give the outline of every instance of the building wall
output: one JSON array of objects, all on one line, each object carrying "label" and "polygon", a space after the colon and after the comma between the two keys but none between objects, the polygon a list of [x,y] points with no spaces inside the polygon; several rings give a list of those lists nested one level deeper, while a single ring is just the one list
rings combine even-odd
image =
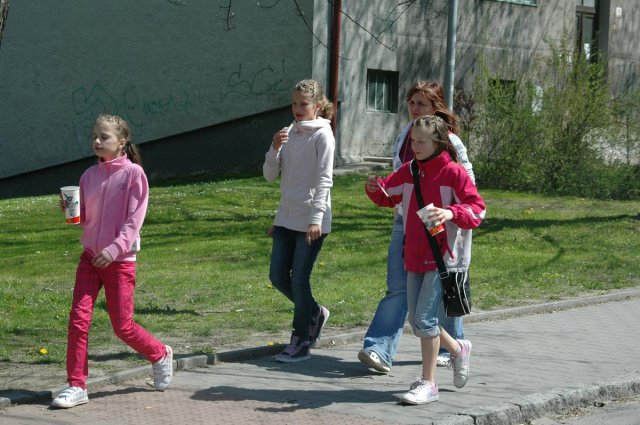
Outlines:
[{"label": "building wall", "polygon": [[618,94],[629,88],[638,88],[640,84],[639,78],[640,74],[640,26],[640,3],[636,0],[600,0],[600,25],[599,48],[605,53],[608,63],[609,80],[613,83],[613,94]]},{"label": "building wall", "polygon": [[[312,36],[291,2],[272,0],[261,2],[233,2],[228,18],[223,3],[206,0],[177,1],[155,0],[92,2],[73,0],[50,2],[24,0],[12,3],[0,53],[0,192],[7,191],[8,179],[21,175],[57,175],[62,173],[50,169],[93,157],[90,139],[93,123],[98,112],[116,113],[127,119],[133,129],[133,142],[142,144],[143,151],[155,155],[161,147],[172,154],[170,163],[145,159],[151,174],[175,174],[189,170],[194,171],[242,168],[262,157],[272,131],[290,121],[290,113],[281,113],[289,104],[294,82],[312,75]],[[307,20],[313,22],[314,0],[298,1]],[[246,127],[262,132],[253,134]],[[153,142],[159,147],[146,147]]]},{"label": "building wall", "polygon": [[[427,0],[413,3],[410,9],[399,8],[396,0],[380,0],[374,11],[365,0],[346,2],[346,12],[363,26],[379,36],[379,41],[349,20],[344,20],[341,71],[343,102],[341,109],[339,162],[354,162],[368,156],[390,156],[395,136],[408,118],[404,97],[406,89],[417,79],[434,79],[444,82],[448,11],[447,2],[443,0]],[[575,0],[539,0],[536,7],[502,1],[478,0],[459,0],[456,54],[455,87],[470,92],[480,67],[480,58],[484,58],[490,69],[500,79],[515,79],[516,75],[529,69],[533,59],[550,54],[548,40],[558,42],[565,36],[572,42],[575,38],[576,14]],[[598,39],[607,48],[610,78],[616,93],[625,85],[637,84],[640,37],[640,6],[636,0],[601,0],[600,15],[605,21],[601,27],[606,33]],[[395,113],[369,111],[366,107],[366,69],[375,69],[399,72],[399,110]],[[615,17],[615,7],[622,7],[622,17]],[[393,30],[380,33],[391,25]]]},{"label": "building wall", "polygon": [[[93,160],[89,139],[93,120],[99,112],[119,113],[129,120],[134,130],[134,143],[141,143],[145,166],[151,179],[189,174],[249,170],[258,173],[271,133],[290,121],[290,95],[294,82],[311,76],[330,88],[332,4],[324,0],[298,0],[304,21],[291,1],[231,2],[232,10],[223,9],[223,2],[158,0],[87,2],[79,0],[51,3],[26,0],[13,4],[0,53],[0,197],[54,192],[59,185],[71,184]],[[338,125],[336,129],[336,164],[353,163],[366,157],[389,156],[397,133],[408,119],[403,93],[417,79],[444,80],[448,5],[447,0],[421,0],[405,10],[396,0],[377,0],[375,9],[368,0],[342,1]],[[535,7],[490,0],[459,0],[455,86],[470,91],[482,56],[500,78],[509,79],[529,66],[533,58],[548,53],[547,39],[560,39],[565,33],[573,40],[575,29],[575,0],[539,0]],[[617,91],[636,84],[640,58],[640,8],[636,0],[600,0],[599,46],[609,59],[609,76]],[[367,69],[398,72],[398,111],[382,112],[367,109]]]}]

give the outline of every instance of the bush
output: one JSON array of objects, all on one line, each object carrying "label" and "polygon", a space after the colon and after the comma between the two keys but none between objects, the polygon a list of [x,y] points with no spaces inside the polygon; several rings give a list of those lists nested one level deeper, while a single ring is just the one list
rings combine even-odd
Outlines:
[{"label": "bush", "polygon": [[[477,179],[482,186],[496,188],[601,198],[629,199],[638,197],[638,160],[633,158],[637,148],[637,127],[631,128],[629,123],[634,123],[640,103],[637,95],[627,95],[615,99],[611,97],[604,61],[592,62],[574,50],[565,37],[558,42],[550,42],[550,55],[534,62],[529,72],[520,74],[515,80],[500,80],[494,76],[514,74],[503,69],[498,72],[491,72],[485,63],[475,83],[474,96],[474,112],[465,112],[475,120],[469,125],[469,143]],[[624,133],[625,122],[629,126]],[[619,134],[628,134],[626,139]]]}]

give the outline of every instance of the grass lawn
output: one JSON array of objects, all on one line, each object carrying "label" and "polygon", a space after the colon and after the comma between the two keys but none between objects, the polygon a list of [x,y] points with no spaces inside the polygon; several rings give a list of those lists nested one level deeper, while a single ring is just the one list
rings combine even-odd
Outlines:
[{"label": "grass lawn", "polygon": [[[191,352],[212,352],[258,335],[254,345],[264,344],[288,332],[292,316],[292,305],[269,284],[268,271],[271,243],[266,231],[272,220],[279,196],[278,184],[265,182],[260,176],[152,187],[148,213],[142,233],[142,250],[138,257],[138,282],[136,292],[136,320],[162,339],[191,341]],[[487,219],[474,233],[474,250],[471,275],[475,311],[556,300],[640,285],[640,201],[612,202],[544,196],[501,191],[481,190],[488,207]],[[64,364],[67,320],[75,272],[80,252],[80,227],[65,224],[58,206],[58,195],[0,200],[0,218],[2,225],[0,267],[0,361]],[[364,195],[362,174],[337,177],[332,193],[334,213],[333,232],[326,240],[312,277],[314,293],[319,301],[331,310],[330,327],[366,326],[385,291],[386,256],[393,211],[374,206]],[[91,334],[90,353],[115,351],[136,358],[112,334],[102,294],[98,299]]]}]

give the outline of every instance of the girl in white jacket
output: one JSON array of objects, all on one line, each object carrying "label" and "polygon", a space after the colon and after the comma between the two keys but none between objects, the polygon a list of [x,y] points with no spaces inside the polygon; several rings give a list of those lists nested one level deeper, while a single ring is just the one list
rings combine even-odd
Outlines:
[{"label": "girl in white jacket", "polygon": [[293,124],[275,133],[269,150],[266,154],[263,166],[263,175],[269,181],[273,181],[280,175],[281,196],[271,233],[273,240],[269,277],[273,285],[294,303],[293,330],[289,346],[275,357],[278,362],[296,362],[308,359],[310,350],[317,342],[321,332],[329,317],[329,310],[319,304],[313,297],[310,284],[310,275],[325,238],[331,230],[331,194],[335,141],[329,120],[333,114],[333,106],[324,95],[321,85],[313,80],[303,80],[296,84],[292,97],[292,110],[295,120]]}]

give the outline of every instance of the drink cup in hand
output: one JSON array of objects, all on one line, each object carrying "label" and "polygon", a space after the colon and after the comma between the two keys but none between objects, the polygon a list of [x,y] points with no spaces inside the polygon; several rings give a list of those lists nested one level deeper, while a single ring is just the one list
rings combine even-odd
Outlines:
[{"label": "drink cup in hand", "polygon": [[430,220],[428,216],[429,216],[430,210],[434,208],[433,202],[416,212],[429,231],[432,236],[434,236],[440,232],[444,231],[444,224],[440,224],[436,225],[437,222]]},{"label": "drink cup in hand", "polygon": [[76,224],[80,223],[80,188],[77,186],[66,186],[60,188],[61,192],[62,204],[64,209],[66,224]]}]

